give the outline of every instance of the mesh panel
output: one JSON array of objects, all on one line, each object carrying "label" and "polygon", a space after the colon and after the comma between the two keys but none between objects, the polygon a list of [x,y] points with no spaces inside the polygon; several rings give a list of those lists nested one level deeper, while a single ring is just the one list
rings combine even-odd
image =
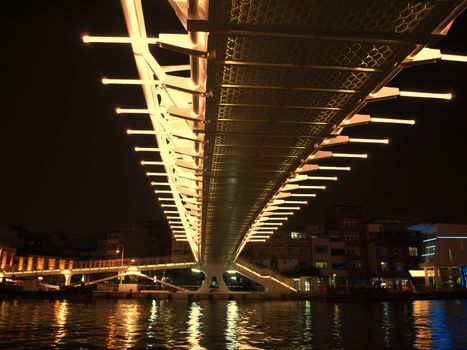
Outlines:
[{"label": "mesh panel", "polygon": [[288,94],[286,102],[287,105],[313,106],[318,107],[323,107],[342,108],[350,99],[355,97],[355,94],[343,93],[331,93],[308,91],[293,91]]},{"label": "mesh panel", "polygon": [[244,121],[240,122],[231,122],[219,121],[217,124],[217,132],[226,132],[249,133],[256,133],[263,134],[265,129],[269,129],[269,124],[262,122],[248,122]]},{"label": "mesh panel", "polygon": [[218,81],[222,82],[222,84],[255,85],[278,86],[287,86],[290,82],[290,76],[295,70],[286,68],[268,67],[248,66],[232,65],[226,64],[226,65],[218,67]]},{"label": "mesh panel", "polygon": [[239,24],[273,26],[299,28],[309,27],[314,24],[319,14],[319,10],[321,1],[317,0],[295,0],[291,1],[277,0],[235,0],[233,1],[222,1],[222,5],[217,8],[217,18],[219,22],[234,24]]},{"label": "mesh panel", "polygon": [[323,41],[321,42],[316,42],[305,59],[305,64],[310,65],[324,65],[350,67],[373,68],[386,68],[388,64],[394,63],[403,51],[408,49],[406,47],[393,45],[355,42],[339,41]]},{"label": "mesh panel", "polygon": [[218,37],[217,50],[217,57],[227,61],[254,61],[259,62],[284,63],[293,63],[297,61],[300,54],[301,45],[304,41],[276,38],[273,40],[264,40],[264,38],[252,37],[245,37],[233,35]]},{"label": "mesh panel", "polygon": [[303,69],[297,75],[296,86],[301,87],[307,87],[329,89],[359,90],[376,74],[369,72],[360,72],[336,70],[312,69]]},{"label": "mesh panel", "polygon": [[254,89],[232,88],[220,88],[220,103],[226,103],[249,104],[258,104],[273,105],[278,103],[282,99],[283,93],[282,91],[267,89]]},{"label": "mesh panel", "polygon": [[281,28],[285,30],[305,30],[314,31],[321,30],[339,32],[365,32],[408,34],[420,32],[422,24],[427,20],[430,15],[436,16],[438,11],[445,15],[446,11],[440,10],[437,1],[403,0],[383,0],[379,1],[369,0],[350,1],[334,0],[238,0],[230,1],[224,0],[216,8],[216,19],[218,23],[236,26],[254,26],[266,29],[271,28]]},{"label": "mesh panel", "polygon": [[385,0],[381,1],[366,0],[362,1],[340,2],[339,6],[335,6],[335,11],[332,16],[333,21],[326,21],[324,24],[324,29],[336,31],[369,32],[396,33],[411,33],[415,32],[420,24],[430,13],[436,6],[435,1],[403,1]]},{"label": "mesh panel", "polygon": [[327,123],[331,121],[335,118],[338,111],[301,109],[297,108],[293,109],[274,108],[254,107],[219,106],[218,119],[238,119],[242,120],[246,119],[259,120],[269,120],[273,117],[282,121],[307,122],[318,122]]}]

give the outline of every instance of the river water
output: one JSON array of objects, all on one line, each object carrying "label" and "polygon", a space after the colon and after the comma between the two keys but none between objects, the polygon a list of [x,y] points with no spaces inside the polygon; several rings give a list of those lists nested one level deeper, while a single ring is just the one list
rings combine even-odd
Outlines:
[{"label": "river water", "polygon": [[68,349],[215,349],[446,349],[467,349],[467,300],[446,300],[399,302],[352,302],[342,303],[299,301],[260,301],[206,300],[200,301],[172,300],[93,299],[83,302],[60,300],[0,300],[0,349],[51,349],[55,348]]}]

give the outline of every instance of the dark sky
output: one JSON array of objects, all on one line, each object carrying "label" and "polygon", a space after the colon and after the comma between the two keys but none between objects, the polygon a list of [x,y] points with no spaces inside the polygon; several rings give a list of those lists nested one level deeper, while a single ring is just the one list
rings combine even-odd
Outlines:
[{"label": "dark sky", "polygon": [[[101,86],[100,77],[137,78],[136,71],[130,48],[126,45],[82,45],[81,36],[84,32],[95,35],[126,35],[126,29],[118,1],[76,1],[13,2],[11,11],[3,11],[4,38],[3,55],[4,95],[0,144],[1,150],[0,225],[22,224],[33,229],[56,230],[74,233],[89,233],[128,226],[142,220],[160,217],[157,201],[139,164],[140,156],[132,151],[134,145],[154,146],[150,138],[129,137],[124,133],[127,127],[144,128],[147,122],[143,116],[118,117],[113,113],[115,106],[145,108],[140,87]],[[404,70],[390,85],[409,90],[454,92],[456,98],[450,102],[416,99],[393,100],[370,105],[360,112],[390,117],[416,118],[416,127],[372,125],[351,129],[353,135],[373,137],[390,136],[391,145],[359,146],[355,151],[369,152],[369,160],[351,160],[352,172],[344,174],[294,219],[289,224],[290,228],[321,221],[324,211],[332,204],[357,204],[365,207],[369,216],[377,215],[404,214],[423,217],[428,220],[467,223],[467,190],[465,169],[467,145],[466,86],[467,64],[443,62]],[[156,18],[149,27],[148,33],[181,31],[181,27],[165,1],[145,1],[146,15]],[[449,53],[467,53],[465,35],[466,17],[465,13],[453,26],[450,34],[435,46]],[[163,64],[182,63],[185,58],[172,56],[157,50]],[[346,145],[341,151],[350,153],[353,149]]]}]

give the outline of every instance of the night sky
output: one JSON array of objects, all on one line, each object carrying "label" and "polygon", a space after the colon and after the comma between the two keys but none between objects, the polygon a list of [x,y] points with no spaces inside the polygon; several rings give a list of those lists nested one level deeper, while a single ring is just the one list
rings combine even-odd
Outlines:
[{"label": "night sky", "polygon": [[[13,2],[11,11],[3,11],[4,38],[3,59],[4,95],[0,144],[1,150],[0,225],[21,224],[34,230],[63,231],[71,233],[91,233],[130,226],[142,220],[157,218],[161,216],[155,195],[139,162],[144,155],[133,152],[133,146],[155,146],[151,137],[127,136],[124,129],[149,127],[145,116],[116,117],[114,107],[145,108],[141,89],[136,86],[103,86],[100,82],[101,77],[124,78],[138,78],[130,45],[86,44],[81,43],[81,34],[125,36],[126,29],[119,1],[82,1]],[[388,85],[407,90],[455,93],[455,99],[449,102],[436,100],[398,99],[368,105],[361,113],[372,113],[376,116],[415,119],[418,123],[413,127],[376,124],[348,129],[352,136],[371,137],[390,137],[390,145],[343,146],[332,150],[344,152],[369,152],[369,160],[340,160],[338,165],[352,165],[353,170],[340,176],[341,180],[333,184],[288,224],[288,228],[300,228],[308,223],[320,223],[327,207],[337,204],[364,205],[368,217],[401,214],[421,217],[428,221],[441,221],[467,224],[467,191],[465,166],[467,153],[466,79],[467,64],[443,62],[436,64],[411,68],[403,71]],[[156,17],[148,28],[149,36],[161,32],[182,32],[182,27],[165,1],[145,1],[146,16]],[[467,16],[465,12],[454,24],[449,35],[436,45],[447,53],[467,54],[465,35]],[[187,63],[186,58],[156,49],[155,53],[163,64]]]}]

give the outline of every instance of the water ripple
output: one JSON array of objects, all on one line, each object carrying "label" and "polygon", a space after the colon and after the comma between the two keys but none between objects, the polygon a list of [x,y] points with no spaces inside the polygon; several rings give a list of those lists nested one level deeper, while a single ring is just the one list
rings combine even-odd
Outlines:
[{"label": "water ripple", "polygon": [[464,331],[467,324],[467,301],[428,301],[368,303],[333,303],[302,301],[225,301],[133,300],[121,299],[117,300],[91,300],[87,302],[78,302],[63,300],[0,300],[0,349],[7,349],[176,349],[259,349],[425,349],[465,349],[467,345],[467,335]]}]

